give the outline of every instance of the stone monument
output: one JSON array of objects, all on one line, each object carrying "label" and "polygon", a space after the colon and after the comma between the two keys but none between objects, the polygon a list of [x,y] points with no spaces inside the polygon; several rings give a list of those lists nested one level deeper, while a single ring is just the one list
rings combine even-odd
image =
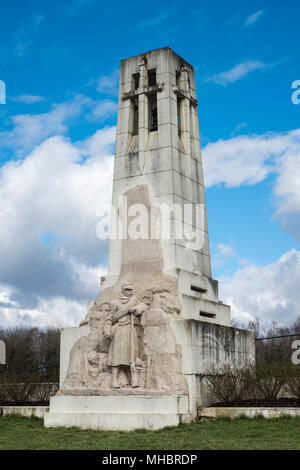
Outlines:
[{"label": "stone monument", "polygon": [[89,305],[88,313],[78,328],[62,329],[60,387],[58,394],[51,398],[50,410],[45,419],[45,426],[76,426],[94,429],[130,429],[141,428],[154,429],[194,420],[197,415],[197,408],[212,401],[205,386],[205,371],[211,364],[229,361],[237,366],[254,359],[254,339],[252,333],[230,327],[230,308],[218,299],[218,282],[212,279],[198,120],[198,108],[193,67],[167,47],[126,59],[121,62],[118,115],[111,218],[108,274],[97,299]]}]

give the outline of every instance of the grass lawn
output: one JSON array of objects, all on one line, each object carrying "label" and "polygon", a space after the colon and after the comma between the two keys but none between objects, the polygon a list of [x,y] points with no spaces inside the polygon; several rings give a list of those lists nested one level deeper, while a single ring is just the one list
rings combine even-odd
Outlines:
[{"label": "grass lawn", "polygon": [[90,450],[190,450],[242,449],[246,450],[263,449],[273,449],[300,450],[300,418],[285,418],[265,420],[261,418],[253,419],[239,418],[232,421],[226,419],[203,421],[187,425],[155,431],[138,430],[131,432],[103,431],[85,431],[74,428],[57,428],[47,429],[43,427],[43,421],[36,418],[32,419],[12,416],[7,417],[0,417],[0,450],[13,450],[28,449],[33,450],[60,449],[73,450],[77,449]]}]

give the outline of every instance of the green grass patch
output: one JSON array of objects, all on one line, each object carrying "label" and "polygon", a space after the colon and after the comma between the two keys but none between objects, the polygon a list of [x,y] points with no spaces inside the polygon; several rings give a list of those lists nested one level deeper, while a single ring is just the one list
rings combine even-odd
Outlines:
[{"label": "green grass patch", "polygon": [[191,424],[154,431],[138,430],[130,432],[80,430],[76,428],[44,428],[43,420],[35,418],[31,419],[13,416],[0,417],[0,450],[58,450],[62,449],[71,450],[204,450],[243,450],[275,449],[292,450],[300,450],[300,418],[256,419],[239,418],[232,421],[226,419],[204,420]]}]

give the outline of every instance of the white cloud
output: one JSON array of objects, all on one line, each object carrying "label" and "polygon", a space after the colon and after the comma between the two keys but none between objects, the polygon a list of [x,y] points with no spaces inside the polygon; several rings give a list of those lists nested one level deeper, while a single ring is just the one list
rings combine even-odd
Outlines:
[{"label": "white cloud", "polygon": [[265,70],[270,67],[274,66],[276,64],[267,64],[263,62],[259,61],[246,60],[246,61],[240,63],[230,69],[220,73],[214,74],[206,79],[204,80],[207,82],[212,82],[224,86],[235,82],[245,77],[251,72],[258,70]]},{"label": "white cloud", "polygon": [[300,169],[300,128],[286,133],[268,133],[260,135],[243,135],[207,144],[203,151],[204,174],[206,186],[211,186],[223,184],[227,187],[235,187],[243,185],[254,185],[266,179],[270,174],[274,174],[273,189],[274,201],[276,208],[276,214],[285,229],[298,238],[300,234],[300,183],[299,179]]},{"label": "white cloud", "polygon": [[222,257],[227,258],[235,256],[235,253],[233,249],[228,245],[226,245],[222,243],[220,244],[218,244],[217,247],[219,253]]},{"label": "white cloud", "polygon": [[278,161],[277,168],[278,175],[274,189],[274,193],[279,201],[278,215],[283,214],[287,214],[300,213],[300,129],[295,134],[295,139],[289,151]]},{"label": "white cloud", "polygon": [[10,287],[2,285],[0,285],[0,306],[6,306],[4,307],[13,306],[17,306],[17,302],[11,300],[12,290]]},{"label": "white cloud", "polygon": [[84,95],[76,95],[75,97],[65,102],[52,105],[49,112],[37,114],[24,114],[14,115],[11,117],[12,129],[0,132],[0,149],[12,149],[18,152],[21,156],[31,151],[33,147],[40,144],[46,139],[51,136],[66,134],[70,125],[75,123],[78,118],[96,121],[101,121],[116,111],[117,107],[115,102],[108,100],[94,100]]},{"label": "white cloud", "polygon": [[109,100],[103,100],[98,102],[95,102],[95,103],[91,111],[92,112],[88,114],[87,118],[91,121],[100,121],[105,119],[113,115],[117,112],[118,106],[116,102]]},{"label": "white cloud", "polygon": [[109,204],[111,199],[113,164],[112,148],[115,140],[115,127],[106,127],[85,140],[74,144],[62,136],[51,137],[38,146],[22,161],[10,161],[0,168],[0,300],[0,317],[6,324],[16,321],[22,322],[26,320],[27,324],[46,324],[58,319],[69,323],[78,322],[84,314],[83,304],[95,297],[99,288],[99,275],[103,273],[106,262],[107,241],[100,241],[96,236],[96,228],[99,221],[97,210],[100,203]]},{"label": "white cloud", "polygon": [[82,113],[83,107],[90,104],[90,99],[78,94],[75,98],[67,102],[53,105],[50,111],[46,113],[36,114],[23,114],[11,116],[13,129],[0,132],[0,147],[18,149],[24,152],[29,151],[35,146],[51,135],[64,134],[68,129],[68,123],[73,119],[77,117]]},{"label": "white cloud", "polygon": [[267,134],[260,136],[240,136],[207,144],[203,151],[203,155],[205,182],[207,186],[211,186],[224,183],[226,187],[236,187],[245,184],[255,184],[265,179],[274,168],[274,156],[280,154],[283,150],[288,148],[289,140],[279,134]]},{"label": "white cloud", "polygon": [[265,12],[264,10],[260,10],[248,16],[244,24],[244,26],[250,26],[257,22],[264,14]]},{"label": "white cloud", "polygon": [[114,96],[118,96],[119,72],[119,70],[114,70],[111,75],[104,75],[100,76],[97,82],[97,91],[102,94],[108,94]]},{"label": "white cloud", "polygon": [[260,135],[242,135],[225,140],[220,140],[214,143],[210,143],[206,145],[203,151],[204,168],[206,185],[211,186],[219,184],[224,184],[228,187],[234,187],[246,184],[255,184],[260,182],[266,178],[271,172],[280,174],[284,171],[291,158],[300,159],[300,128],[286,133],[268,133]]},{"label": "white cloud", "polygon": [[23,94],[15,97],[11,97],[10,99],[15,102],[23,104],[34,104],[45,100],[46,99],[40,96],[27,94]]},{"label": "white cloud", "polygon": [[238,124],[236,125],[238,126],[236,126],[231,134],[231,136],[233,136],[237,134],[240,134],[242,130],[243,129],[248,126],[246,122],[242,122]]},{"label": "white cloud", "polygon": [[[0,300],[0,323],[2,328],[6,328],[18,326],[34,326],[38,327],[53,326],[60,327],[77,326],[86,313],[86,306],[84,303],[62,297],[55,296],[49,299],[43,298],[41,297],[36,299],[36,304],[34,308],[27,308],[23,306],[21,302],[16,302],[9,298],[7,299],[7,303],[2,306]],[[3,286],[0,286],[0,297],[7,292],[7,287]]]},{"label": "white cloud", "polygon": [[215,269],[225,268],[228,267],[228,263],[232,263],[231,262],[236,256],[236,254],[234,250],[230,245],[226,245],[222,243],[221,243],[216,246],[216,248],[213,247],[212,252],[212,263]]},{"label": "white cloud", "polygon": [[300,252],[292,249],[275,262],[264,266],[258,266],[248,262],[244,267],[237,271],[232,278],[220,278],[220,298],[232,307],[232,319],[241,322],[246,323],[251,320],[258,318],[264,326],[270,326],[273,321],[277,321],[279,325],[290,325],[299,316],[300,294],[299,286],[300,270]]}]

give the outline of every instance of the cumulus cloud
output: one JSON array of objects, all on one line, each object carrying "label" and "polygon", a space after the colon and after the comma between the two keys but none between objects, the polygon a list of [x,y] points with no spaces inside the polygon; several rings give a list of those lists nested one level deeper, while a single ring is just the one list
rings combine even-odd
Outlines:
[{"label": "cumulus cloud", "polygon": [[271,326],[272,321],[277,321],[279,325],[285,326],[291,324],[299,315],[300,293],[299,287],[300,269],[300,252],[292,249],[275,262],[264,266],[258,266],[248,262],[230,278],[220,278],[220,296],[227,304],[231,305],[232,311],[232,320],[244,323],[254,320],[258,318],[263,326]]},{"label": "cumulus cloud", "polygon": [[261,136],[251,136],[243,135],[225,140],[222,139],[216,142],[207,144],[203,150],[203,154],[205,181],[207,186],[223,184],[227,187],[236,187],[245,184],[256,184],[265,179],[274,169],[274,159],[275,155],[279,155],[289,146],[290,138],[283,135],[271,134],[266,134]]},{"label": "cumulus cloud", "polygon": [[206,185],[211,186],[223,184],[227,187],[235,187],[243,185],[254,185],[266,179],[270,174],[274,175],[273,188],[274,202],[277,209],[275,213],[285,228],[294,236],[300,236],[300,183],[299,179],[300,167],[300,128],[286,133],[268,133],[261,135],[243,135],[207,144],[203,151],[204,171]]},{"label": "cumulus cloud", "polygon": [[244,24],[245,27],[250,26],[257,22],[264,14],[265,12],[264,10],[260,10],[248,16]]},{"label": "cumulus cloud", "polygon": [[219,253],[222,257],[228,258],[236,255],[235,254],[235,253],[231,246],[220,243],[222,244],[218,244],[217,248]]},{"label": "cumulus cloud", "polygon": [[226,244],[221,243],[216,246],[216,248],[213,247],[212,252],[212,263],[215,269],[218,269],[226,267],[236,256],[236,254],[234,250],[230,245],[226,245]]},{"label": "cumulus cloud", "polygon": [[83,141],[74,143],[62,136],[51,137],[38,146],[23,161],[10,161],[0,168],[0,285],[0,315],[7,325],[11,320],[7,317],[20,321],[25,320],[32,324],[48,322],[60,317],[59,310],[54,314],[56,307],[62,309],[65,303],[65,312],[61,318],[69,319],[69,324],[78,319],[79,311],[84,315],[84,304],[95,296],[99,287],[99,275],[105,271],[107,242],[99,240],[95,234],[98,221],[97,210],[99,204],[110,204],[113,167],[112,153],[115,136],[115,127],[105,127]]},{"label": "cumulus cloud", "polygon": [[95,103],[90,113],[87,117],[88,120],[93,121],[101,121],[106,119],[116,113],[118,107],[117,103],[111,100],[103,100]]},{"label": "cumulus cloud", "polygon": [[10,101],[12,101],[23,104],[34,104],[45,100],[46,99],[42,97],[37,95],[36,95],[25,94],[21,95],[9,98],[12,100]]},{"label": "cumulus cloud", "polygon": [[246,122],[242,122],[238,124],[237,124],[233,131],[232,130],[231,136],[234,136],[241,133],[242,129],[245,129],[243,128],[247,127],[247,123]]},{"label": "cumulus cloud", "polygon": [[73,119],[79,116],[82,112],[83,107],[90,103],[89,99],[81,95],[78,95],[73,99],[63,103],[53,105],[50,111],[46,113],[34,114],[21,114],[12,116],[12,129],[0,132],[0,148],[9,148],[15,150],[22,150],[22,152],[27,152],[32,149],[35,145],[40,144],[43,140],[52,135],[63,134],[68,130],[68,123]]},{"label": "cumulus cloud", "polygon": [[109,75],[101,75],[97,81],[97,91],[101,94],[116,96],[118,95],[119,71],[119,70],[115,70]]},{"label": "cumulus cloud", "polygon": [[294,132],[293,139],[289,148],[282,157],[283,158],[278,159],[277,168],[278,175],[274,189],[274,193],[279,201],[279,207],[277,213],[278,215],[287,214],[300,213],[300,134],[300,130]]},{"label": "cumulus cloud", "polygon": [[[41,297],[36,298],[35,306],[31,308],[29,307],[24,307],[23,301],[17,302],[11,299],[10,296],[12,292],[7,286],[0,286],[0,323],[2,328],[19,326],[23,325],[40,327],[49,326],[63,327],[78,325],[84,315],[86,307],[78,301],[58,296],[48,299]],[[1,296],[6,295],[8,296],[6,304],[1,304]]]},{"label": "cumulus cloud", "polygon": [[0,132],[0,149],[8,149],[17,152],[18,156],[22,156],[30,151],[35,146],[40,144],[46,139],[51,136],[66,134],[69,130],[70,125],[74,125],[77,122],[78,118],[85,119],[92,121],[101,121],[109,115],[117,111],[117,104],[109,100],[94,100],[84,95],[75,95],[74,98],[64,102],[52,105],[50,110],[46,113],[32,114],[32,113],[13,115],[11,118],[11,129]]}]

